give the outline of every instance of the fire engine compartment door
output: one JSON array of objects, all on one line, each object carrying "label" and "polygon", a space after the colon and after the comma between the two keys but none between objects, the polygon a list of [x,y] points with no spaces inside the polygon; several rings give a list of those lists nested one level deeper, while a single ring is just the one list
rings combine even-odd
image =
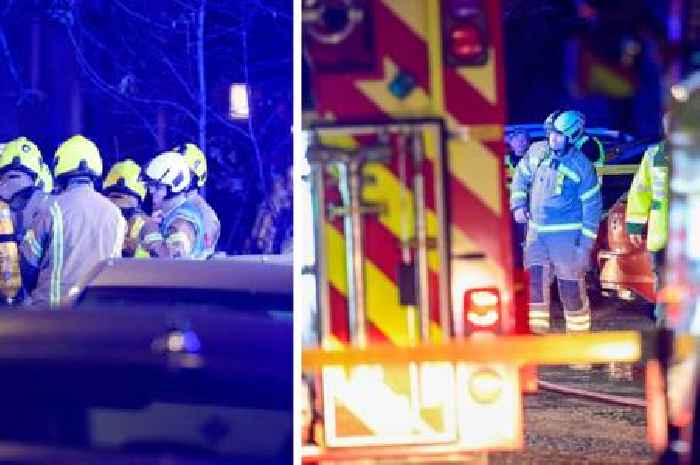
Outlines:
[{"label": "fire engine compartment door", "polygon": [[331,367],[323,369],[324,412],[327,445],[331,447],[445,443],[457,441],[455,374],[453,366],[448,363],[426,363],[400,366],[365,365],[351,368]]},{"label": "fire engine compartment door", "polygon": [[504,449],[509,450],[522,448],[522,401],[517,367],[500,364],[483,365],[462,363],[434,362],[387,365],[362,365],[351,368],[332,366],[323,369],[324,413],[327,447],[411,446],[430,445],[436,450],[470,451]]},{"label": "fire engine compartment door", "polygon": [[[338,163],[325,163],[323,185],[315,188],[323,191],[323,205],[314,221],[323,221],[322,227],[317,229],[323,236],[325,255],[317,258],[317,265],[325,268],[318,286],[325,286],[325,302],[318,302],[328,321],[322,339],[325,347],[353,342],[353,304],[362,306],[367,343],[381,342],[403,346],[416,343],[422,339],[437,342],[450,332],[448,266],[444,180],[445,159],[443,138],[444,130],[441,119],[400,121],[384,124],[337,125],[312,128],[318,144],[360,153],[362,148],[388,144],[390,156],[383,161],[368,161],[362,165],[361,210],[360,221],[362,232],[361,255],[363,290],[360,303],[353,302],[353,287],[350,263],[353,259],[346,246],[349,236],[346,220],[348,215],[347,194],[343,193],[344,178],[351,175]],[[415,271],[416,305],[405,305],[407,299],[401,299],[399,283],[406,284],[406,269]],[[421,241],[425,246],[422,258],[420,250]]]}]

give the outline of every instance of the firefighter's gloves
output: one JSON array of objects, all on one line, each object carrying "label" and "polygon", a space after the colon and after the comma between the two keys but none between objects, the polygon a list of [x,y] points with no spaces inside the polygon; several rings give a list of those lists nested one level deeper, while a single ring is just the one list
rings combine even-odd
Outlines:
[{"label": "firefighter's gloves", "polygon": [[524,207],[519,207],[513,211],[513,216],[515,221],[520,224],[525,224],[528,222],[529,218],[529,214],[526,208]]},{"label": "firefighter's gloves", "polygon": [[642,248],[644,244],[644,239],[642,234],[630,234],[629,237],[630,241],[635,248]]}]

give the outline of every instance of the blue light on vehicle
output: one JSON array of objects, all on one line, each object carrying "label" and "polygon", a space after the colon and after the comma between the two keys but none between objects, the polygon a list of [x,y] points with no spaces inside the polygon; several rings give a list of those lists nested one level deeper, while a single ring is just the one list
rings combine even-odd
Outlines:
[{"label": "blue light on vehicle", "polygon": [[399,99],[403,99],[407,97],[413,90],[416,86],[416,82],[414,78],[410,75],[404,72],[399,72],[389,84],[388,86],[390,91],[393,95]]},{"label": "blue light on vehicle", "polygon": [[192,331],[178,331],[180,330],[171,332],[168,336],[166,343],[167,350],[170,352],[178,352],[197,353],[201,348],[201,344],[197,334]]}]

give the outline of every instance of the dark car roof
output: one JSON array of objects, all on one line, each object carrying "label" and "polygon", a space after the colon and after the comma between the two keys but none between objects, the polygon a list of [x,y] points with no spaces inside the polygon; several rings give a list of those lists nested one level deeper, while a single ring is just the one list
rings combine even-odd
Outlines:
[{"label": "dark car roof", "polygon": [[[241,386],[250,384],[256,388],[238,393],[241,403],[265,407],[278,408],[291,407],[291,393],[289,399],[279,393],[291,392],[293,335],[291,320],[267,318],[248,314],[161,309],[153,309],[147,312],[124,309],[120,312],[85,309],[58,311],[14,311],[0,313],[0,367],[21,363],[100,364],[128,369],[135,366],[169,369],[194,369],[200,367],[221,371],[225,376],[240,379]],[[179,350],[168,345],[168,337],[174,333],[187,334],[189,339],[195,338],[198,344]],[[276,395],[265,396],[262,391],[268,391]]]},{"label": "dark car roof", "polygon": [[[586,128],[585,133],[589,135],[598,137],[604,144],[611,143],[628,143],[634,141],[634,137],[621,131],[605,128]],[[505,126],[505,133],[508,134],[518,131],[526,131],[530,137],[534,139],[541,139],[545,137],[545,133],[543,124],[513,124]]]},{"label": "dark car roof", "polygon": [[292,264],[290,256],[273,256],[255,255],[253,256],[239,256],[208,260],[154,259],[135,259],[123,258],[106,260],[99,264],[90,276],[85,279],[81,288],[89,287],[172,288],[211,289],[236,291],[241,290],[253,292],[291,294],[293,286]]}]

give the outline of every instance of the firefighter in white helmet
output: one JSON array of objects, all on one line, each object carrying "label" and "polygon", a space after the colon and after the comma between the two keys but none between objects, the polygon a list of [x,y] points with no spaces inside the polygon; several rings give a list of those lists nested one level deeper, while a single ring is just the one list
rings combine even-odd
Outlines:
[{"label": "firefighter in white helmet", "polygon": [[602,200],[599,181],[593,165],[575,145],[575,135],[567,132],[573,122],[566,118],[556,118],[551,126],[546,122],[548,140],[534,143],[518,165],[511,189],[511,208],[515,220],[519,223],[528,224],[528,229],[524,257],[525,266],[530,275],[530,290],[529,321],[531,330],[536,333],[547,333],[550,326],[550,304],[549,289],[552,278],[557,277],[560,299],[563,305],[567,331],[589,331],[591,327],[591,313],[585,285],[585,275],[590,267],[590,256],[597,234],[601,213]]},{"label": "firefighter in white helmet", "polygon": [[76,135],[63,142],[56,151],[53,159],[55,180],[60,192],[50,198],[34,219],[21,244],[23,275],[26,283],[36,279],[36,285],[31,294],[31,304],[38,306],[63,307],[72,305],[79,292],[78,283],[102,260],[121,256],[126,224],[118,208],[103,195],[95,191],[94,184],[102,175],[102,160],[98,149],[93,142],[81,135]]},{"label": "firefighter in white helmet", "polygon": [[208,174],[206,155],[195,144],[187,143],[183,147],[179,147],[174,150],[181,152],[190,169],[191,179],[187,194],[187,198],[199,209],[204,222],[204,246],[202,258],[209,258],[214,254],[220,235],[221,229],[220,222],[215,212],[212,208],[200,194],[199,190],[205,186]]},{"label": "firefighter in white helmet", "polygon": [[148,220],[149,216],[144,211],[142,205],[146,195],[146,184],[141,178],[141,167],[131,159],[127,159],[114,164],[108,173],[103,183],[103,192],[121,211],[127,223],[127,231],[125,237],[123,252],[123,257],[147,257],[148,255],[140,246],[140,236],[142,228]]},{"label": "firefighter in white helmet", "polygon": [[148,163],[145,170],[145,176],[149,193],[152,197],[153,211],[152,217],[143,227],[141,233],[141,244],[152,257],[204,259],[204,221],[199,209],[186,195],[190,184],[190,169],[180,152],[168,151],[157,156]]}]

